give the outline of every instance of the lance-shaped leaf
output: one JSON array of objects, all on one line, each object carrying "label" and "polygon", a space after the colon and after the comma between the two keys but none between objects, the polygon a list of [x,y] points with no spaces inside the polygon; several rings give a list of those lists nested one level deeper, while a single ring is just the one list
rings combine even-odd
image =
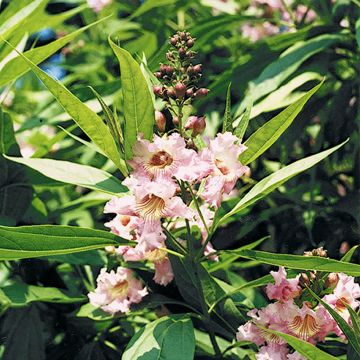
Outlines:
[{"label": "lance-shaped leaf", "polygon": [[328,156],[346,143],[346,141],[334,147],[319,153],[297,161],[281,169],[261,180],[241,199],[233,209],[222,217],[219,221],[220,224],[233,215],[251,205],[271,192],[296,175],[310,168]]},{"label": "lance-shaped leaf", "polygon": [[127,169],[124,160],[121,158],[115,142],[108,128],[100,117],[83,103],[64,86],[59,82],[48,75],[31,61],[22,54],[19,54],[27,63],[32,70],[54,96],[59,103],[64,109],[74,120],[78,125],[88,136],[115,164],[126,177],[127,173]]},{"label": "lance-shaped leaf", "polygon": [[115,195],[126,192],[127,188],[121,184],[119,180],[112,175],[103,170],[86,165],[82,165],[70,162],[58,160],[32,158],[8,157],[6,156],[7,159],[27,166],[35,170],[52,179],[59,181],[84,187],[89,189],[96,190],[110,194]]},{"label": "lance-shaped leaf", "polygon": [[[75,39],[76,37],[89,28],[97,24],[103,20],[101,20],[88,25],[83,27],[46,45],[37,47],[29,50],[23,53],[27,58],[35,64],[38,64],[53,54],[65,45]],[[26,61],[19,55],[6,63],[0,72],[0,87],[12,81],[29,71],[29,67]]]},{"label": "lance-shaped leaf", "polygon": [[125,120],[124,138],[125,144],[125,152],[126,158],[131,158],[132,150],[133,145],[136,141],[138,134],[142,134],[147,139],[151,139],[153,133],[154,119],[154,109],[153,104],[147,83],[142,73],[139,65],[126,50],[123,49],[118,46],[109,38],[109,42],[114,52],[118,59],[120,65],[121,81],[124,108],[123,109]]},{"label": "lance-shaped leaf", "polygon": [[322,84],[322,82],[308,92],[296,102],[292,104],[271,120],[267,122],[254,133],[249,138],[245,143],[247,149],[244,153],[240,155],[240,159],[241,163],[246,165],[254,160],[267,150],[271,145],[275,143],[282,134],[290,125],[302,109],[306,103]]},{"label": "lance-shaped leaf", "polygon": [[327,272],[342,272],[352,276],[360,276],[360,264],[349,263],[332,259],[325,258],[314,256],[306,256],[283,254],[279,254],[260,251],[249,249],[244,249],[242,250],[233,250],[232,253],[239,255],[243,258],[255,260],[265,264],[279,266],[283,266],[291,269],[320,271]]},{"label": "lance-shaped leaf", "polygon": [[226,97],[225,113],[224,114],[223,127],[222,132],[231,131],[232,131],[232,125],[231,106],[231,81],[228,86]]},{"label": "lance-shaped leaf", "polygon": [[65,254],[69,254],[78,252],[107,247],[105,246],[131,244],[133,243],[106,231],[82,228],[72,226],[52,225],[35,225],[31,226],[11,227],[0,226],[0,260],[11,260]]}]

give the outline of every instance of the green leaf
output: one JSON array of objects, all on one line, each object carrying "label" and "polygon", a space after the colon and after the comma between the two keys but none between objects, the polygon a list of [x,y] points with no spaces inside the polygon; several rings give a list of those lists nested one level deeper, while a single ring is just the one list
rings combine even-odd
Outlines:
[{"label": "green leaf", "polygon": [[127,191],[127,188],[121,184],[119,180],[110,174],[103,170],[88,166],[60,160],[29,158],[19,158],[6,156],[7,159],[27,166],[35,170],[52,179],[63,182],[84,187],[90,189],[95,190],[114,195],[118,195]]},{"label": "green leaf", "polygon": [[0,226],[0,260],[10,260],[48,256],[64,254],[68,254],[101,248],[112,245],[132,244],[133,243],[106,231],[69,226],[55,225],[35,225],[33,226],[10,227]]},{"label": "green leaf", "polygon": [[314,270],[326,272],[342,272],[352,276],[360,276],[360,265],[358,264],[342,262],[337,260],[313,256],[303,256],[297,255],[279,254],[246,249],[232,252],[238,254],[242,257],[248,259],[256,260],[262,263],[271,265],[287,267],[291,269],[308,270]]},{"label": "green leaf", "polygon": [[356,245],[352,247],[341,259],[341,261],[346,262],[350,262],[352,257],[355,252],[359,247],[360,245]]},{"label": "green leaf", "polygon": [[[360,340],[356,335],[354,331],[350,325],[346,322],[344,318],[329,305],[321,299],[308,287],[308,290],[315,299],[327,310],[337,323],[340,328],[347,338],[349,342],[355,351],[357,352],[358,356],[360,356]],[[349,266],[355,264],[344,264]],[[356,276],[360,276],[358,275],[353,275]]]},{"label": "green leaf", "polygon": [[228,86],[226,97],[226,103],[224,116],[223,127],[222,132],[232,131],[232,126],[231,107],[231,81]]},{"label": "green leaf", "polygon": [[126,50],[123,49],[118,46],[109,38],[109,42],[120,64],[121,82],[123,97],[125,123],[124,136],[126,158],[131,158],[133,144],[136,142],[138,134],[143,134],[144,138],[151,139],[153,132],[155,110],[154,109],[153,104],[147,83],[142,73],[139,65]]},{"label": "green leaf", "polygon": [[323,83],[320,83],[308,92],[296,102],[292,104],[272,119],[266,123],[255,132],[249,138],[245,143],[247,150],[239,156],[241,163],[245,165],[253,161],[268,149],[272,144],[276,142],[283,132],[288,128],[310,98],[320,87]]},{"label": "green leaf", "polygon": [[[99,23],[101,20],[77,30],[46,45],[37,47],[23,53],[27,58],[35,64],[38,64],[43,61],[62,47],[68,43],[74,40],[76,37],[89,28]],[[20,76],[26,73],[29,69],[28,63],[19,55],[8,62],[7,62],[0,72],[0,87],[14,80]]]},{"label": "green leaf", "polygon": [[79,308],[79,309],[76,314],[77,317],[86,317],[92,320],[97,321],[107,321],[113,319],[113,316],[108,313],[105,312],[101,309],[92,305],[92,304],[88,303],[83,305]]},{"label": "green leaf", "polygon": [[40,7],[47,3],[48,0],[34,0],[25,6],[17,9],[17,11],[12,16],[2,23],[0,25],[0,38],[9,38],[10,35],[24,23],[24,21]]},{"label": "green leaf", "polygon": [[[285,51],[273,62],[266,66],[258,78],[251,82],[249,86],[248,93],[254,103],[261,98],[275,90],[292,74],[299,68],[302,63],[314,55],[322,51],[337,42],[343,40],[343,35],[335,34],[324,34],[317,37],[296,43]],[[249,101],[247,96],[239,106],[234,117],[238,117],[245,109]]]},{"label": "green leaf", "polygon": [[101,150],[109,157],[125,176],[127,175],[127,169],[124,161],[120,156],[114,140],[108,128],[99,116],[85,105],[64,86],[59,82],[48,75],[22,54],[19,55],[26,61],[28,65],[54,96],[59,103],[78,125]]},{"label": "green leaf", "polygon": [[360,48],[360,18],[356,21],[355,25],[356,33],[356,39],[359,50]]},{"label": "green leaf", "polygon": [[222,217],[219,221],[220,224],[236,213],[246,208],[265,196],[296,175],[310,168],[328,156],[346,143],[346,141],[334,147],[319,153],[297,161],[281,169],[261,180],[241,199],[233,209]]},{"label": "green leaf", "polygon": [[1,298],[9,303],[10,307],[24,307],[30,303],[35,302],[65,303],[73,303],[82,302],[87,299],[83,296],[77,297],[72,297],[64,291],[53,287],[43,287],[31,285],[19,282],[16,282],[12,284],[2,287],[0,290],[2,294]]},{"label": "green leaf", "polygon": [[136,17],[140,16],[153,9],[159,7],[161,7],[174,4],[178,1],[176,0],[147,0],[143,2],[141,6],[140,6],[130,15],[129,19],[132,19]]},{"label": "green leaf", "polygon": [[145,360],[163,359],[170,360],[194,360],[195,344],[194,328],[191,319],[185,315],[178,314],[163,317],[146,325],[143,329],[136,333],[130,341],[122,357],[122,360],[134,360],[138,359]]},{"label": "green leaf", "polygon": [[237,126],[234,131],[234,135],[238,137],[241,141],[242,140],[244,136],[249,123],[252,107],[252,102],[250,102],[247,107]]},{"label": "green leaf", "polygon": [[324,352],[310,343],[295,337],[291,335],[286,334],[276,331],[263,328],[264,331],[274,334],[282,338],[299,353],[309,360],[335,360],[338,359],[331,355]]}]

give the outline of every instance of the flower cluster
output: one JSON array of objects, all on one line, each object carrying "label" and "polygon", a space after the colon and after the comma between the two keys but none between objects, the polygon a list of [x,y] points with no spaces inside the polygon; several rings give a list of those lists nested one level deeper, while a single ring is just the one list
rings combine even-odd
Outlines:
[{"label": "flower cluster", "polygon": [[[199,246],[193,243],[194,248],[203,248],[204,254],[213,260],[218,260],[208,239],[209,231],[212,225],[215,210],[220,206],[221,202],[235,187],[237,181],[249,169],[238,161],[239,156],[246,148],[235,135],[229,132],[220,133],[213,139],[203,139],[201,150],[196,146],[193,137],[198,136],[205,128],[205,117],[190,116],[185,124],[181,124],[182,108],[190,103],[192,99],[207,90],[196,86],[201,74],[201,65],[191,65],[193,53],[190,49],[196,40],[183,30],[170,38],[170,42],[175,49],[167,53],[167,58],[172,65],[162,65],[156,76],[163,82],[159,94],[173,113],[178,115],[178,132],[172,130],[170,134],[166,132],[166,120],[164,115],[158,111],[155,115],[159,135],[155,134],[150,141],[140,135],[132,148],[132,159],[127,161],[131,169],[130,175],[122,182],[130,191],[123,197],[114,197],[105,205],[104,212],[116,215],[113,219],[105,224],[114,233],[121,237],[136,242],[136,247],[129,246],[111,247],[106,249],[126,262],[137,261],[146,261],[154,266],[155,272],[153,280],[159,284],[165,286],[172,281],[174,276],[168,254],[169,250],[166,243],[170,231],[179,227],[196,226],[200,232]],[[112,302],[115,291],[111,291],[111,285],[118,283],[114,272],[107,274],[105,270],[101,273],[95,296],[91,295],[90,300],[94,305],[102,307],[106,311],[110,311],[107,302],[111,302],[111,312],[118,306],[117,311],[122,312],[124,307],[117,302]],[[173,238],[179,248],[183,250],[189,245],[182,240]],[[131,282],[129,286],[121,287],[124,294],[131,289]],[[132,301],[132,296],[128,296],[128,301]],[[102,277],[106,278],[105,285]]]},{"label": "flower cluster", "polygon": [[336,322],[322,305],[313,301],[307,290],[307,286],[321,288],[322,299],[341,315],[350,325],[350,316],[347,305],[356,310],[360,304],[360,286],[354,282],[354,278],[341,273],[340,274],[330,273],[324,281],[324,275],[320,273],[311,273],[310,277],[305,273],[291,279],[287,279],[287,273],[281,266],[277,272],[270,272],[276,283],[268,284],[265,291],[269,299],[276,301],[259,310],[255,309],[247,313],[251,320],[239,327],[236,338],[240,341],[245,340],[253,342],[260,347],[259,352],[255,357],[259,360],[273,359],[284,360],[300,360],[304,359],[298,352],[290,353],[285,341],[277,335],[266,330],[267,329],[289,334],[314,344],[324,341],[325,337],[334,332],[337,336],[344,337]]}]

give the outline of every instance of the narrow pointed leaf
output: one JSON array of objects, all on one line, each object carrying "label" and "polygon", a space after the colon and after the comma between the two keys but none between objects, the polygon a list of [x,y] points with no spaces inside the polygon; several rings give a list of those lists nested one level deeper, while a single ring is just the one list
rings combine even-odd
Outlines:
[{"label": "narrow pointed leaf", "polygon": [[252,102],[250,102],[245,111],[239,123],[234,131],[234,135],[235,135],[241,140],[242,140],[244,136],[249,123],[251,112],[252,106]]},{"label": "narrow pointed leaf", "polygon": [[236,213],[246,208],[265,196],[296,175],[310,168],[328,156],[346,143],[346,141],[334,147],[319,153],[297,161],[281,169],[261,180],[243,197],[233,209],[222,217],[219,221],[220,224]]},{"label": "narrow pointed leaf", "polygon": [[48,75],[31,61],[22,54],[19,54],[27,63],[32,70],[54,96],[59,103],[64,109],[74,120],[79,126],[99,148],[103,150],[105,154],[109,157],[125,176],[127,175],[127,171],[124,160],[120,156],[114,140],[108,128],[100,117],[83,103],[64,86],[59,82]]},{"label": "narrow pointed leaf", "polygon": [[136,142],[138,134],[142,134],[147,139],[151,139],[153,133],[154,119],[155,112],[147,83],[142,73],[139,65],[126,50],[123,49],[118,46],[109,38],[109,42],[120,64],[121,82],[123,97],[125,123],[124,136],[126,158],[131,158],[133,144]]},{"label": "narrow pointed leaf", "polygon": [[0,260],[10,260],[48,256],[54,255],[67,254],[102,248],[113,245],[128,245],[133,243],[106,231],[82,228],[72,226],[52,225],[34,225],[32,226],[10,227],[0,226]]},{"label": "narrow pointed leaf", "polygon": [[113,195],[118,195],[127,191],[127,188],[121,184],[119,180],[110,174],[103,170],[86,165],[82,165],[65,161],[48,159],[26,158],[6,157],[7,159],[27,166],[35,170],[52,179],[63,182],[84,187],[86,188],[103,192]]},{"label": "narrow pointed leaf", "polygon": [[232,126],[231,107],[231,83],[229,83],[227,91],[226,99],[226,103],[224,117],[223,127],[222,132],[232,131]]},{"label": "narrow pointed leaf", "polygon": [[291,269],[320,271],[325,272],[342,272],[352,276],[360,276],[360,264],[348,263],[332,259],[313,256],[306,256],[283,254],[279,254],[260,251],[249,249],[244,249],[242,250],[233,250],[232,252],[239,255],[243,258],[254,260],[256,260],[262,263],[277,266],[283,266]]},{"label": "narrow pointed leaf", "polygon": [[321,83],[308,92],[296,102],[292,104],[272,119],[267,122],[254,133],[249,138],[245,143],[247,149],[244,153],[240,155],[240,159],[241,163],[246,165],[254,160],[267,150],[271,145],[275,143],[285,130],[288,128],[310,98],[320,87],[323,84]]}]

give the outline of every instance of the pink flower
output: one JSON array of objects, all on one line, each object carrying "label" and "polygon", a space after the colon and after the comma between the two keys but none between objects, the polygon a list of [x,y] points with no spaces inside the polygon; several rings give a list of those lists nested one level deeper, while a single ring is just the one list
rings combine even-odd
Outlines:
[{"label": "pink flower", "polygon": [[180,180],[193,181],[206,175],[210,170],[209,165],[203,162],[194,150],[187,149],[185,141],[179,134],[175,133],[169,136],[165,135],[161,137],[154,135],[154,141],[150,142],[147,140],[139,138],[135,144],[133,149],[134,157],[129,163],[133,167],[135,176],[145,174],[151,177],[161,177],[170,179],[174,177]]},{"label": "pink flower", "polygon": [[284,302],[292,299],[296,297],[300,294],[301,290],[300,286],[298,285],[299,281],[299,276],[293,279],[287,279],[286,276],[287,274],[284,267],[280,267],[278,272],[270,271],[271,274],[275,280],[275,284],[268,284],[266,288],[266,294],[270,300],[278,300]]},{"label": "pink flower", "polygon": [[287,312],[287,325],[288,329],[292,335],[297,337],[306,341],[314,342],[314,340],[318,335],[321,331],[324,324],[324,320],[319,312],[311,309],[304,302],[301,308],[294,304],[288,307]]},{"label": "pink flower", "polygon": [[247,148],[241,144],[237,144],[238,138],[229,132],[218,134],[216,138],[210,141],[209,148],[205,149],[201,152],[201,156],[204,161],[210,163],[212,170],[210,176],[206,179],[205,190],[202,195],[205,200],[210,204],[217,207],[220,205],[223,193],[229,194],[233,189],[237,181],[245,172],[248,168],[240,163],[238,159],[240,154]]},{"label": "pink flower", "polygon": [[155,268],[155,272],[154,281],[159,284],[165,286],[173,280],[174,276],[174,275],[170,261],[167,256],[162,259],[162,260],[154,262]]},{"label": "pink flower", "polygon": [[268,21],[264,21],[266,22],[256,24],[244,23],[241,27],[242,34],[243,36],[248,38],[253,42],[255,42],[265,37],[277,34],[280,31],[278,26],[274,25]]},{"label": "pink flower", "polygon": [[288,360],[287,356],[289,351],[287,347],[287,346],[276,344],[271,344],[267,346],[262,346],[259,351],[255,356],[257,360]]},{"label": "pink flower", "polygon": [[250,321],[245,324],[239,327],[237,332],[236,335],[237,341],[250,341],[254,343],[259,346],[263,344],[264,344],[265,340],[262,333],[259,328],[259,327],[254,324],[254,323]]},{"label": "pink flower", "polygon": [[338,274],[339,279],[338,283],[334,289],[332,294],[326,295],[323,298],[323,300],[339,313],[346,321],[350,323],[350,315],[347,309],[346,305],[350,306],[354,310],[358,308],[360,304],[359,297],[360,299],[360,284],[355,283],[354,279],[355,278],[342,273]]},{"label": "pink flower", "polygon": [[97,287],[94,292],[90,292],[88,295],[90,302],[94,306],[99,307],[106,312],[113,314],[120,312],[124,313],[129,311],[131,303],[139,303],[143,297],[148,294],[147,288],[143,286],[140,280],[136,279],[133,272],[129,269],[118,267],[116,271],[112,270],[108,273],[105,268],[101,269],[100,273],[97,279]]},{"label": "pink flower", "polygon": [[112,3],[112,0],[87,0],[88,6],[96,12],[100,12],[103,8]]},{"label": "pink flower", "polygon": [[289,354],[287,355],[287,359],[290,360],[306,360],[306,358],[302,356],[302,355],[297,352],[293,352],[295,353]]},{"label": "pink flower", "polygon": [[104,224],[105,226],[110,228],[113,233],[123,238],[128,240],[132,240],[136,239],[138,228],[143,224],[143,220],[137,216],[121,215],[116,215],[116,217],[110,221]]}]

